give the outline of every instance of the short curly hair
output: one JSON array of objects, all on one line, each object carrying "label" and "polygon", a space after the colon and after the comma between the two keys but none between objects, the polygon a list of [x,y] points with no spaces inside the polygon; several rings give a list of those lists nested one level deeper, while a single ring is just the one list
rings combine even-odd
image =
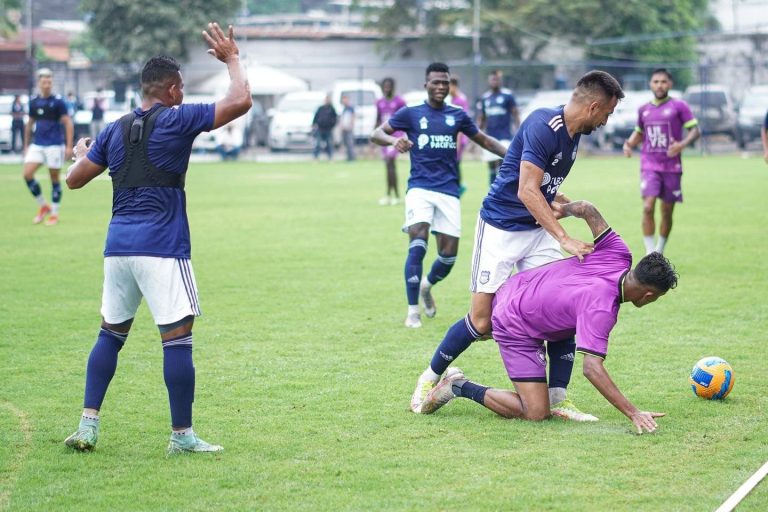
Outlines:
[{"label": "short curly hair", "polygon": [[641,259],[638,263],[634,270],[634,274],[638,282],[644,285],[651,286],[661,292],[665,292],[676,287],[679,276],[668,259],[658,252],[652,252]]}]

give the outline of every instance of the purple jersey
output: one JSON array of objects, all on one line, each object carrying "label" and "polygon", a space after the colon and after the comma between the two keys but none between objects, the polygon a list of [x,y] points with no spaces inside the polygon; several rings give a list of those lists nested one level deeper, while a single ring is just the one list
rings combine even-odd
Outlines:
[{"label": "purple jersey", "polygon": [[628,248],[620,236],[609,229],[597,238],[594,252],[586,256],[581,264],[575,256],[530,270],[518,273],[508,279],[496,293],[493,303],[492,325],[494,338],[501,339],[562,341],[576,335],[577,350],[601,357],[607,354],[608,337],[616,322],[622,296],[621,289],[623,278],[631,267],[632,257]]},{"label": "purple jersey", "polygon": [[682,173],[681,158],[680,154],[674,157],[667,157],[668,146],[675,141],[680,142],[683,138],[683,128],[689,129],[696,125],[697,121],[687,103],[682,100],[669,97],[658,103],[654,101],[648,103],[639,108],[637,131],[643,134],[644,140],[641,155],[641,170],[661,172]]},{"label": "purple jersey", "polygon": [[386,122],[400,109],[406,106],[405,101],[399,96],[396,95],[391,98],[383,97],[379,98],[376,103],[377,115],[379,120],[379,124],[382,124]]}]

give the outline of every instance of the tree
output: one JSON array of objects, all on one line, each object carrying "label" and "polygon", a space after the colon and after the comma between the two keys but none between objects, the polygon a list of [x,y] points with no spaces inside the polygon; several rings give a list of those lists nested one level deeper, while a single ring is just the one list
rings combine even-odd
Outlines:
[{"label": "tree", "polygon": [[163,2],[144,0],[112,0],[106,3],[99,0],[82,0],[81,8],[89,18],[89,26],[93,39],[107,50],[109,61],[119,64],[130,64],[142,62],[155,55],[162,53],[181,59],[186,59],[191,45],[202,40],[201,33],[209,21],[215,21],[224,26],[230,22],[241,3],[239,0],[179,0],[175,2]]},{"label": "tree", "polygon": [[20,0],[0,0],[0,37],[7,37],[13,35],[16,31],[16,24],[18,21],[20,5]]},{"label": "tree", "polygon": [[[676,62],[692,60],[696,56],[694,32],[713,27],[714,21],[708,10],[709,0],[626,0],[620,3],[613,0],[481,0],[481,51],[486,60],[498,59],[534,62],[539,58],[541,51],[554,41],[583,47],[589,60],[629,62]],[[467,29],[472,23],[473,1],[459,2],[430,2],[426,0],[396,0],[392,6],[383,10],[369,11],[372,26],[379,27],[386,35],[393,36],[418,28],[433,36],[437,34],[453,34],[460,28]],[[609,44],[591,44],[595,39],[622,38],[621,42]],[[625,35],[660,34],[658,38],[630,38]],[[449,7],[439,8],[441,4]]]}]

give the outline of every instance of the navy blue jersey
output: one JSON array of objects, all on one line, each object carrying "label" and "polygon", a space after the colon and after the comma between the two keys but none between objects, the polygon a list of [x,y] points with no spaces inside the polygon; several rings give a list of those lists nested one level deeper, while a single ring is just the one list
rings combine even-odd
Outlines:
[{"label": "navy blue jersey", "polygon": [[[186,209],[186,197],[183,189],[168,187],[139,187],[114,190],[112,214],[104,251],[104,256],[148,256],[182,258],[191,258],[191,244]],[[148,158],[161,171],[181,174],[186,172],[194,139],[200,132],[212,130],[214,117],[214,104],[184,104],[177,108],[167,109],[159,115],[148,141]],[[93,163],[110,168],[110,176],[123,165],[125,155],[121,123],[115,122],[109,124],[97,137],[87,156]],[[157,108],[158,104],[146,112],[138,108],[134,112],[139,116],[146,116]]]},{"label": "navy blue jersey", "polygon": [[32,142],[37,145],[44,146],[61,145],[65,143],[63,127],[61,123],[61,118],[68,115],[66,104],[60,95],[53,95],[46,97],[35,96],[30,100],[29,107],[29,116],[35,120],[35,129]]},{"label": "navy blue jersey", "polygon": [[557,108],[543,108],[533,111],[522,124],[511,144],[499,169],[497,177],[483,203],[480,214],[486,222],[500,229],[511,231],[523,231],[537,228],[536,220],[518,197],[521,160],[527,161],[544,170],[544,174],[540,190],[548,203],[553,200],[558,189],[568,174],[576,158],[580,134],[571,139],[565,125],[562,106]]},{"label": "navy blue jersey", "polygon": [[764,127],[767,131],[768,129],[768,113],[766,113],[766,116],[764,122]]},{"label": "navy blue jersey", "polygon": [[487,91],[482,98],[482,111],[485,117],[485,132],[499,140],[512,140],[511,126],[512,118],[512,112],[516,107],[516,102],[512,93],[509,89],[502,88],[498,93],[491,91]]},{"label": "navy blue jersey", "polygon": [[402,107],[387,121],[393,129],[405,132],[413,145],[410,151],[411,170],[407,189],[420,188],[459,197],[459,186],[457,166],[457,138],[459,131],[471,138],[478,133],[478,128],[462,108],[445,103],[441,109],[434,109],[425,101],[422,105],[411,107]]}]

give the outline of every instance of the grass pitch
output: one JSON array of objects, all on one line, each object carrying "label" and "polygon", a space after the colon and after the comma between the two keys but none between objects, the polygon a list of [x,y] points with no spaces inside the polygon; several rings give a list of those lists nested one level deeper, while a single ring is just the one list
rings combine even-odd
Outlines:
[{"label": "grass pitch", "polygon": [[[381,162],[193,164],[187,182],[194,262],[204,315],[194,328],[197,384],[194,425],[201,438],[226,446],[223,455],[165,458],[169,420],[159,337],[145,306],[140,309],[103,408],[101,437],[95,453],[81,454],[66,450],[61,441],[76,427],[82,400],[86,359],[98,331],[103,243],[111,205],[111,182],[98,179],[81,191],[65,191],[61,222],[56,228],[30,225],[36,208],[22,181],[20,166],[0,166],[0,263],[0,510],[270,510],[713,510],[768,459],[768,395],[765,388],[768,274],[765,194],[768,168],[760,158],[686,156],[684,183],[685,203],[678,208],[667,254],[681,274],[679,287],[641,311],[625,304],[611,341],[607,365],[618,386],[641,409],[668,412],[655,435],[632,436],[631,423],[601,397],[581,374],[578,356],[569,392],[581,408],[602,418],[598,424],[505,420],[467,400],[457,400],[432,416],[415,416],[406,410],[413,386],[447,328],[467,312],[471,244],[475,218],[487,184],[484,163],[465,162],[464,235],[454,273],[434,290],[439,314],[418,330],[404,329],[405,302],[402,269],[407,248],[401,207],[380,207],[375,203],[385,187]],[[580,157],[562,191],[571,197],[592,200],[638,256],[642,251],[637,159]],[[723,357],[735,367],[735,389],[724,402],[709,402],[693,397],[686,380],[693,363],[707,354]],[[510,387],[493,341],[474,344],[457,362],[470,378],[491,386]],[[764,482],[745,499],[739,510],[760,511],[768,509],[768,483]],[[589,230],[577,220],[568,219],[567,230],[587,240]],[[44,172],[38,173],[47,197],[51,191]],[[436,253],[431,239],[425,268]],[[399,162],[401,180],[406,177],[407,161]]]}]

